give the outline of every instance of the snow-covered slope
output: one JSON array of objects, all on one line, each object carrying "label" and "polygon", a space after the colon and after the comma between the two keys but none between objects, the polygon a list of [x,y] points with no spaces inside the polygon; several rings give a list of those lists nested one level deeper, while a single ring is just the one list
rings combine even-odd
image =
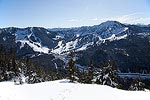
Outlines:
[{"label": "snow-covered slope", "polygon": [[[9,50],[9,46],[12,47],[16,48],[17,53],[18,52],[26,52],[26,53],[24,54],[29,54],[34,52],[35,53],[46,53],[46,54],[48,53],[50,49],[55,47],[57,43],[54,38],[55,34],[52,33],[46,29],[41,27],[31,27],[23,28],[19,28],[9,27],[11,28],[6,28],[0,29],[1,32],[0,37],[0,41],[4,46],[8,47],[7,50],[8,48]],[[31,51],[28,52],[25,51],[27,51],[27,49]]]},{"label": "snow-covered slope", "polygon": [[[2,34],[2,43],[3,41],[5,45],[6,42],[13,45],[16,44],[18,50],[19,49],[17,52],[22,51],[26,51],[26,49],[30,48],[30,51],[24,54],[28,54],[31,52],[40,53],[44,53],[48,54],[51,50],[51,53],[60,54],[71,50],[82,51],[80,50],[85,50],[91,46],[94,45],[100,45],[101,43],[105,43],[106,40],[111,41],[123,39],[127,37],[128,35],[129,28],[125,25],[115,21],[108,21],[103,23],[102,23],[99,25],[89,26],[85,26],[76,28],[56,29],[47,29],[39,27],[18,28],[13,28],[15,27],[0,29],[0,30]],[[16,43],[12,43],[13,42],[14,42]]]},{"label": "snow-covered slope", "polygon": [[88,84],[70,83],[67,82],[67,80],[59,80],[57,81],[47,82],[35,84],[14,85],[14,83],[12,82],[1,82],[0,85],[0,100],[148,100],[150,97],[150,92],[138,91],[126,91],[117,89],[102,85]]},{"label": "snow-covered slope", "polygon": [[17,37],[15,39],[16,43],[20,42],[21,44],[20,49],[22,49],[26,43],[28,45],[36,52],[48,53],[49,52],[49,48],[42,46],[41,42],[43,42],[39,39],[41,38],[36,37],[33,31],[33,28],[30,28],[30,32],[28,29],[21,30],[17,30],[15,36]]},{"label": "snow-covered slope", "polygon": [[[57,53],[60,54],[66,52],[70,50],[74,50],[78,51],[85,50],[90,46],[95,45],[100,45],[101,43],[105,43],[106,40],[111,41],[117,40],[124,39],[128,36],[128,31],[129,31],[128,27],[118,22],[114,21],[108,21],[103,23],[102,23],[99,25],[92,26],[88,27],[72,28],[67,30],[65,29],[60,29],[60,31],[57,30],[58,31],[58,34],[57,34],[55,39],[60,39],[57,46],[52,50],[53,53]],[[52,30],[52,31],[56,31],[56,30]]]},{"label": "snow-covered slope", "polygon": [[18,29],[15,34],[16,37],[15,40],[17,44],[18,42],[21,43],[20,49],[22,49],[24,46],[26,44],[32,48],[35,52],[48,53],[49,52],[49,48],[45,46],[42,45],[42,39],[41,41],[40,37],[36,36],[33,28],[28,28],[30,29],[26,28],[28,29]]},{"label": "snow-covered slope", "polygon": [[[149,31],[148,28],[149,27],[142,27],[134,25],[125,25],[116,21],[106,21],[108,22],[104,22],[98,25],[90,26],[86,26],[74,28],[63,28],[47,29],[39,27],[18,28],[8,28],[0,29],[0,41],[7,46],[8,44],[12,44],[12,45],[16,44],[18,50],[17,51],[25,52],[26,50],[30,48],[30,51],[26,53],[25,53],[22,55],[29,54],[32,52],[35,53],[44,53],[48,54],[51,50],[51,53],[60,54],[62,54],[71,50],[82,51],[82,50],[86,50],[94,45],[95,46],[99,45],[98,46],[107,41],[113,41],[122,39],[126,39],[131,33],[143,33]],[[15,43],[10,43],[13,41],[15,41]],[[13,38],[12,39],[12,40],[9,39]]]}]

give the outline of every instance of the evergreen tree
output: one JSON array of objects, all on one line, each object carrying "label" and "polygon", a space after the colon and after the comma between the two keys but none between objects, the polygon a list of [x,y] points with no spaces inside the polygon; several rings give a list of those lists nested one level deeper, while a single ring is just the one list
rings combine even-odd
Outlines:
[{"label": "evergreen tree", "polygon": [[87,71],[85,71],[84,67],[81,72],[81,68],[78,72],[78,78],[79,78],[78,82],[81,83],[87,83],[88,76],[87,78],[88,74]]},{"label": "evergreen tree", "polygon": [[71,82],[75,82],[73,81],[77,80],[77,76],[75,64],[74,55],[72,51],[71,51],[68,56],[69,59],[67,69],[66,67],[67,71],[67,77],[70,81]]},{"label": "evergreen tree", "polygon": [[43,81],[42,76],[42,72],[40,71],[42,71],[40,67],[34,64],[32,64],[29,58],[26,59],[25,70],[24,68],[25,75],[27,78],[26,77],[26,82],[30,84],[42,82]]},{"label": "evergreen tree", "polygon": [[118,80],[117,70],[114,62],[113,61],[109,61],[109,62],[104,64],[104,65],[99,68],[101,69],[98,69],[96,73],[96,78],[95,76],[96,80],[96,83],[104,85],[108,85],[113,87],[117,87],[118,83],[117,79]]},{"label": "evergreen tree", "polygon": [[15,52],[13,48],[12,49],[11,47],[9,52],[6,52],[6,51],[2,44],[0,44],[0,81],[14,80],[15,84],[23,84],[24,80],[22,80],[23,77],[26,78],[26,82],[31,84],[45,81],[50,80],[57,79],[59,79],[55,77],[58,77],[58,70],[57,73],[52,73],[51,71],[47,72],[46,71],[48,70],[43,70],[42,71],[41,66],[38,66],[32,63],[31,62],[29,58],[27,58],[17,59]]},{"label": "evergreen tree", "polygon": [[86,83],[90,83],[91,84],[93,79],[94,73],[94,67],[92,59],[90,59],[90,63],[88,69],[87,79],[85,80],[87,80]]},{"label": "evergreen tree", "polygon": [[11,71],[16,75],[14,76],[18,76],[19,74],[19,67],[16,63],[16,59],[17,61],[16,56],[14,49],[14,48],[11,47],[10,50],[10,54],[9,52],[10,57],[11,69],[10,67]]},{"label": "evergreen tree", "polygon": [[59,71],[59,66],[58,68],[57,63],[55,63],[55,71],[56,69],[55,74],[56,77],[55,78],[56,80],[61,79],[62,79],[62,78]]},{"label": "evergreen tree", "polygon": [[6,67],[4,66],[6,66],[5,63],[6,52],[2,44],[0,44],[0,81],[3,81],[4,80],[5,70]]},{"label": "evergreen tree", "polygon": [[140,91],[140,90],[144,91],[145,84],[143,83],[140,77],[140,76],[134,80],[133,81],[130,87],[129,86],[129,90],[134,91]]}]

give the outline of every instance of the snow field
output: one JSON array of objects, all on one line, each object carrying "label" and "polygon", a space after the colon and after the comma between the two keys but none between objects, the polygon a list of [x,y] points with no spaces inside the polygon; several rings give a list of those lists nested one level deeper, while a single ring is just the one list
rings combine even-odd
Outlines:
[{"label": "snow field", "polygon": [[107,86],[103,85],[89,84],[71,83],[64,79],[65,80],[60,80],[56,81],[46,82],[35,84],[30,84],[16,85],[15,86],[13,82],[1,82],[0,85],[0,100],[101,100],[124,100],[148,100],[149,97],[150,99],[150,92],[140,91],[129,91],[121,90]]}]

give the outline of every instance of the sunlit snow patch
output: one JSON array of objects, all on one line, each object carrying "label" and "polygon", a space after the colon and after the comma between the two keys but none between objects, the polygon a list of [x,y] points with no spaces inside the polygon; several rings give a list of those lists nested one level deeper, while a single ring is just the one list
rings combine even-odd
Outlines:
[{"label": "sunlit snow patch", "polygon": [[121,90],[114,88],[108,87],[110,86],[91,84],[87,84],[73,83],[69,83],[69,81],[64,79],[64,80],[53,81],[40,83],[36,84],[30,84],[16,85],[15,86],[13,82],[0,82],[0,91],[1,89],[0,96],[0,100],[147,100],[150,98],[150,94],[149,92],[139,91],[129,91]]}]

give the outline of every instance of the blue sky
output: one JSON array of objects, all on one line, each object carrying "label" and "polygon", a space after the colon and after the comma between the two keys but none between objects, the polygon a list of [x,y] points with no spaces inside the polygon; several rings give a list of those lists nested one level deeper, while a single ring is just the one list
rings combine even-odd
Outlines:
[{"label": "blue sky", "polygon": [[150,0],[0,0],[0,27],[24,27],[33,26],[50,28],[59,27],[73,27],[84,26],[100,24],[102,22],[109,20],[114,20],[119,21],[123,23],[137,24],[138,23],[150,24]]}]

